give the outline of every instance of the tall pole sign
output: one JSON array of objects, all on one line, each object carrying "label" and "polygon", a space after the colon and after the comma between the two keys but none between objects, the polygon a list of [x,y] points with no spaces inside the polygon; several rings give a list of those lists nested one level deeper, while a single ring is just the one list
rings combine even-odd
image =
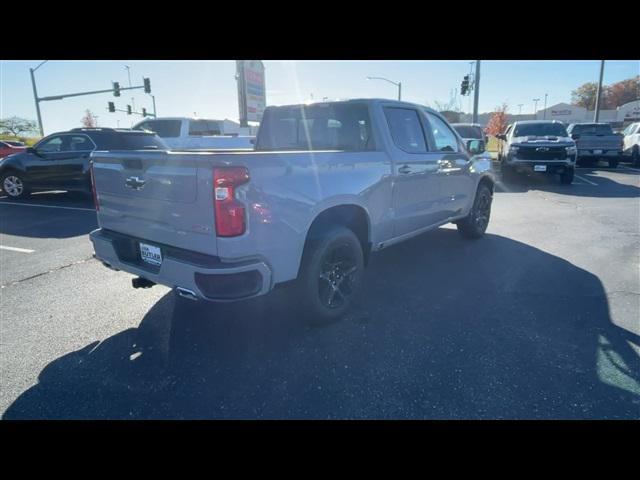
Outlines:
[{"label": "tall pole sign", "polygon": [[242,127],[247,127],[249,121],[254,122],[260,122],[266,105],[266,96],[264,66],[261,60],[238,60],[236,63],[236,77],[238,84],[238,95],[240,119],[240,123]]}]

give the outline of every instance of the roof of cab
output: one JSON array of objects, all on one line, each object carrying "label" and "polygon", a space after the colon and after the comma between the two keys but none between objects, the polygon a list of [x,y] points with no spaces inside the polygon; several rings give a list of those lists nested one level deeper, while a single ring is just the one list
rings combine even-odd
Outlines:
[{"label": "roof of cab", "polygon": [[431,108],[426,106],[410,102],[381,98],[354,98],[350,99],[325,101],[317,101],[306,103],[279,105],[272,105],[265,108],[270,109],[317,106],[322,105],[353,103],[364,103],[377,104],[382,103],[394,106],[409,106],[415,108],[421,108],[433,113],[440,114]]}]

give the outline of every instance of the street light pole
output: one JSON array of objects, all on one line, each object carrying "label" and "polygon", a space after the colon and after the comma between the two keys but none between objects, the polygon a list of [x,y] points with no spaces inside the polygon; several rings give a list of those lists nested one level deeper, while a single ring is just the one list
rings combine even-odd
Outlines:
[{"label": "street light pole", "polygon": [[395,82],[383,77],[371,77],[367,76],[366,79],[369,80],[382,80],[392,84],[398,87],[398,100],[401,101],[401,95],[402,83],[400,82]]},{"label": "street light pole", "polygon": [[524,104],[518,104],[519,110],[519,115],[521,115],[522,107]]},{"label": "street light pole", "polygon": [[599,119],[600,102],[602,89],[603,74],[604,68],[604,60],[601,60],[600,71],[599,81],[597,91],[595,110],[594,118],[594,122],[597,123]]},{"label": "street light pole", "polygon": [[155,118],[157,118],[156,106],[155,97],[154,95],[151,95],[153,101],[154,117]]},{"label": "street light pole", "polygon": [[540,99],[539,98],[535,98],[534,100],[533,98],[534,104],[534,116],[535,114],[537,118],[537,104]]},{"label": "street light pole", "polygon": [[545,92],[545,97],[543,115],[543,119],[546,119],[546,115],[547,101],[548,94],[546,93]]}]

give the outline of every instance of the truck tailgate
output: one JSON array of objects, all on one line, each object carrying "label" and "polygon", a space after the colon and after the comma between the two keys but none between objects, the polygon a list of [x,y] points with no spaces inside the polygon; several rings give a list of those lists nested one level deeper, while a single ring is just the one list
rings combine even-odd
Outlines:
[{"label": "truck tailgate", "polygon": [[589,136],[583,135],[576,142],[579,149],[592,149],[613,150],[621,148],[622,141],[620,136],[603,136]]},{"label": "truck tailgate", "polygon": [[178,154],[160,151],[111,151],[92,153],[94,178],[99,205],[98,220],[101,228],[132,236],[153,243],[191,250],[215,256],[217,252],[212,196],[210,159],[201,154]]}]

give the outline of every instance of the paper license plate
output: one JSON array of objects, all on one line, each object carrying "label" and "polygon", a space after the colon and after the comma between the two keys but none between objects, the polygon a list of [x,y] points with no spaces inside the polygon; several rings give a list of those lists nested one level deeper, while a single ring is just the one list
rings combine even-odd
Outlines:
[{"label": "paper license plate", "polygon": [[535,165],[534,167],[534,171],[539,172],[544,172],[547,170],[547,166],[545,165]]},{"label": "paper license plate", "polygon": [[162,260],[161,249],[155,246],[143,243],[140,243],[140,252],[142,260],[145,262],[155,266],[159,266],[162,264]]}]

